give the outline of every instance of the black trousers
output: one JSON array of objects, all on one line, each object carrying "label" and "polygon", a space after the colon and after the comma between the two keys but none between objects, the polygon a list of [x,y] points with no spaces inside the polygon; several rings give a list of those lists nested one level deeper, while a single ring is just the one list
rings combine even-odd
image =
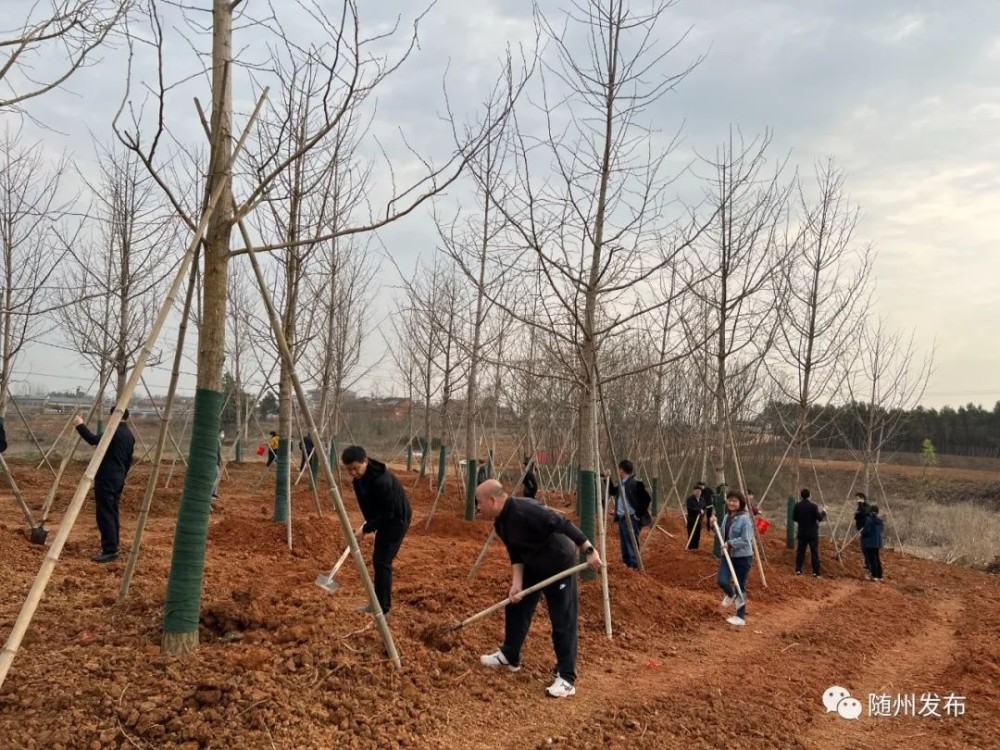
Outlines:
[{"label": "black trousers", "polygon": [[820,561],[818,549],[819,542],[818,538],[798,538],[796,557],[796,563],[795,567],[796,571],[802,571],[804,562],[806,546],[810,549],[812,570],[815,575],[820,575]]},{"label": "black trousers", "polygon": [[[556,657],[556,666],[559,676],[571,683],[576,683],[576,660],[578,648],[578,596],[577,575],[573,574],[523,598],[517,604],[509,604],[505,609],[505,639],[501,650],[510,664],[519,666],[521,650],[528,634],[535,610],[540,598],[544,593],[552,630],[552,641]],[[529,571],[525,571],[523,585],[526,589],[544,578],[540,576],[532,576]]]},{"label": "black trousers", "polygon": [[[688,549],[698,549],[700,544],[701,524],[701,515],[697,513],[689,513],[687,515],[687,532],[688,536],[691,540]],[[692,530],[694,533],[692,537]]]},{"label": "black trousers", "polygon": [[863,548],[866,565],[872,578],[877,579],[882,579],[883,573],[882,565],[880,559],[880,548]]},{"label": "black trousers", "polygon": [[101,538],[102,553],[117,553],[119,549],[119,503],[121,495],[121,489],[110,485],[100,484],[95,484],[94,488],[96,519]]},{"label": "black trousers", "polygon": [[389,613],[392,605],[391,601],[393,566],[394,559],[398,553],[409,526],[408,522],[404,525],[387,527],[377,531],[375,535],[373,554],[374,584],[376,595],[383,613]]}]

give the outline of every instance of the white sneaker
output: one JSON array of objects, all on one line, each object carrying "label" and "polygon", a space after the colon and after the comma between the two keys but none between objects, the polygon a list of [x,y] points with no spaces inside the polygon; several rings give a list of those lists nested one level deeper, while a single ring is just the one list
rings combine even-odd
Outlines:
[{"label": "white sneaker", "polygon": [[560,698],[569,697],[575,695],[575,688],[573,684],[560,677],[556,677],[552,685],[546,688],[546,693],[551,697]]},{"label": "white sneaker", "polygon": [[512,672],[516,672],[520,670],[520,666],[511,665],[500,649],[495,652],[487,655],[480,656],[481,664],[488,667],[495,668],[505,667]]},{"label": "white sneaker", "polygon": [[726,619],[726,622],[734,626],[741,627],[745,625],[745,620],[742,618],[734,615]]},{"label": "white sneaker", "polygon": [[725,609],[733,605],[735,601],[735,597],[727,595],[722,598],[721,604],[721,608]]}]

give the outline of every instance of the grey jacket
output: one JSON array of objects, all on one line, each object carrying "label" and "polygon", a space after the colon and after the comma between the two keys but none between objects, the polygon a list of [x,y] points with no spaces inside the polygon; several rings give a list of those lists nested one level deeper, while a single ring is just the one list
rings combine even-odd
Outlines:
[{"label": "grey jacket", "polygon": [[[733,516],[725,515],[719,522],[720,530],[729,546],[729,556],[735,558],[752,557],[753,552],[752,541],[753,532],[751,519],[747,512],[740,512]],[[728,521],[730,525],[729,532],[726,539],[726,525]]]}]

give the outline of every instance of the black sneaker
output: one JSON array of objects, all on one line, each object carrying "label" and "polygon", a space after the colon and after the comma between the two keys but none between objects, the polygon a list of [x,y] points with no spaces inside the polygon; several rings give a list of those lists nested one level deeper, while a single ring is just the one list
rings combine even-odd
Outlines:
[{"label": "black sneaker", "polygon": [[800,570],[796,570],[795,573],[796,576],[800,576],[802,575],[802,571]]},{"label": "black sneaker", "polygon": [[94,556],[90,559],[96,563],[109,563],[117,560],[119,556],[119,552],[103,552]]}]

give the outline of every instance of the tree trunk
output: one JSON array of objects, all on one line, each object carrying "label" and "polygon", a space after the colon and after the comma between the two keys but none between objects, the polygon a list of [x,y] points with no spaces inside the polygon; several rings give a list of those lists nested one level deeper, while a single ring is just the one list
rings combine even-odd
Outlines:
[{"label": "tree trunk", "polygon": [[199,642],[198,631],[211,494],[216,466],[216,452],[223,399],[222,388],[226,323],[227,278],[233,211],[231,190],[232,94],[229,68],[232,57],[232,23],[233,5],[230,0],[213,0],[212,99],[210,175],[206,189],[207,196],[221,180],[226,185],[208,226],[204,246],[203,298],[199,332],[197,382],[189,464],[179,510],[165,604],[161,647],[165,654],[181,654],[195,651]]}]

